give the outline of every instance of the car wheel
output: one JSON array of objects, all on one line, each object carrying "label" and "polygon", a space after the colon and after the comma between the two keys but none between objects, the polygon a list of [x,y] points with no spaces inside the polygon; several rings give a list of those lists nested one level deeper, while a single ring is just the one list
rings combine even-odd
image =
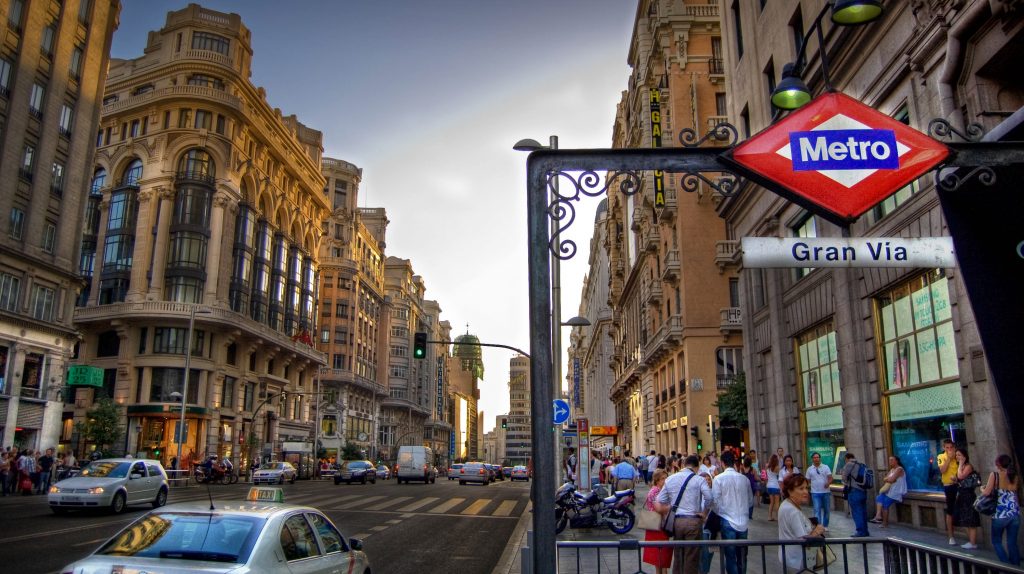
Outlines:
[{"label": "car wheel", "polygon": [[114,497],[111,504],[111,509],[114,514],[120,514],[125,510],[126,506],[126,495],[122,492],[117,492]]},{"label": "car wheel", "polygon": [[167,489],[161,488],[158,493],[155,499],[152,503],[153,508],[157,508],[161,507],[165,505],[167,501]]}]

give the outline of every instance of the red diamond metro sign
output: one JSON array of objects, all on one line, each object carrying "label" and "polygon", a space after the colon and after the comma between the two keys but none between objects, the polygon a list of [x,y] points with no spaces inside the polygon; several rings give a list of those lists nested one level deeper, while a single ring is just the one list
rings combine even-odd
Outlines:
[{"label": "red diamond metro sign", "polygon": [[769,189],[795,202],[817,211],[828,219],[838,223],[850,223],[885,198],[944,161],[951,151],[946,146],[922,133],[844,94],[832,92],[820,96],[780,122],[735,147],[727,156],[761,183],[770,182]]}]

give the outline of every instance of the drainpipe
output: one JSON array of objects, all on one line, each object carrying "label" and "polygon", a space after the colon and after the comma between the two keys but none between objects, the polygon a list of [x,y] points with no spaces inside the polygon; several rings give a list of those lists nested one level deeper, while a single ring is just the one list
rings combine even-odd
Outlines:
[{"label": "drainpipe", "polygon": [[970,7],[947,32],[947,40],[945,62],[939,78],[938,87],[942,116],[959,129],[963,129],[963,118],[958,109],[956,93],[956,81],[961,71],[961,67],[964,60],[964,51],[961,39],[985,19],[990,17],[990,3],[985,0],[977,0]]}]

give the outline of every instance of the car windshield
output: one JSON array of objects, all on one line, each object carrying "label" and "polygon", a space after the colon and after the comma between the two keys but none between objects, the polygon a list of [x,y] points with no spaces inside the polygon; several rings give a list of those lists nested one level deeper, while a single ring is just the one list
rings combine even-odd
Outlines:
[{"label": "car windshield", "polygon": [[368,466],[365,462],[354,461],[345,463],[346,467],[352,470],[365,468]]},{"label": "car windshield", "polygon": [[94,461],[87,464],[80,472],[78,476],[98,477],[109,478],[123,478],[127,476],[131,463],[125,462],[103,461]]},{"label": "car windshield", "polygon": [[121,556],[130,556],[239,563],[246,563],[266,520],[260,517],[193,513],[162,512],[150,514],[140,519],[111,539],[97,551],[96,555]]}]

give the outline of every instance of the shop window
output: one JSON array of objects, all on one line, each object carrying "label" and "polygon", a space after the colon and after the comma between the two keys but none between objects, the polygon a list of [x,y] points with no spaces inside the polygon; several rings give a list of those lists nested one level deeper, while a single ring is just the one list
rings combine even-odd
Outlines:
[{"label": "shop window", "polygon": [[839,452],[844,450],[843,412],[840,391],[840,378],[835,327],[830,321],[799,334],[796,338],[796,365],[798,378],[799,400],[804,432],[805,453],[809,460],[809,453],[817,452],[821,455],[823,463],[834,469]]}]

